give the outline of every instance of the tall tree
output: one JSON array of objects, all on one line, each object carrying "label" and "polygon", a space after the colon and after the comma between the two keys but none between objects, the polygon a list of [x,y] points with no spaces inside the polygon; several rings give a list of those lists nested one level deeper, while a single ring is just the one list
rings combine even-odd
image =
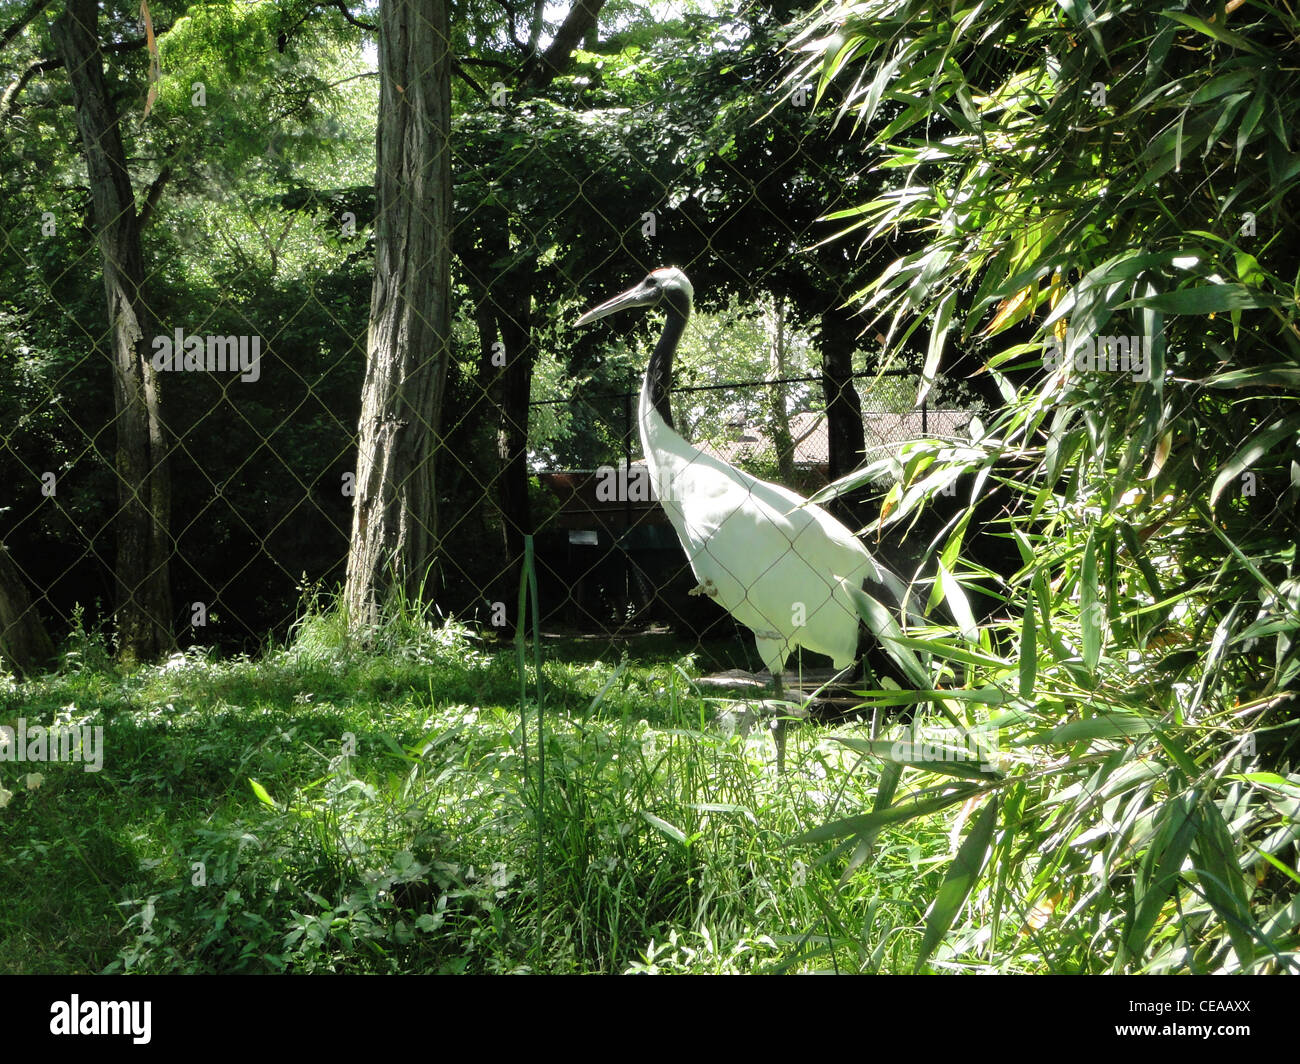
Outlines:
[{"label": "tall tree", "polygon": [[[823,386],[828,424],[829,476],[833,481],[845,476],[862,464],[865,445],[865,434],[860,400],[853,379],[853,355],[860,326],[849,310],[839,307],[826,309],[821,318],[820,348],[822,353]],[[864,518],[855,499],[842,495],[832,501],[831,507],[838,517],[856,523]]]},{"label": "tall tree", "polygon": [[39,615],[31,603],[24,580],[12,561],[6,548],[0,544],[0,661],[7,661],[23,673],[30,673],[53,658],[53,646]]},{"label": "tall tree", "polygon": [[119,654],[125,662],[153,659],[172,643],[171,633],[168,435],[161,416],[159,381],[150,361],[149,341],[153,331],[152,317],[143,295],[145,272],[135,200],[116,113],[107,89],[97,25],[97,0],[68,0],[65,12],[52,25],[53,38],[70,81],[92,197],[93,219],[101,254],[113,359],[117,477],[119,512],[116,519],[116,619]]},{"label": "tall tree", "polygon": [[787,341],[786,302],[783,297],[775,297],[764,311],[764,320],[769,346],[768,400],[771,435],[775,448],[779,474],[783,483],[792,484],[795,477],[794,444],[786,399],[786,389],[783,381],[787,374]]},{"label": "tall tree", "polygon": [[[540,288],[538,221],[533,210],[489,208],[479,203],[465,232],[477,247],[460,249],[461,258],[470,268],[467,280],[472,288],[484,287],[478,301],[487,308],[478,317],[481,346],[489,350],[499,341],[502,363],[491,365],[494,378],[489,394],[497,409],[496,469],[490,473],[500,517],[506,565],[495,593],[509,595],[509,589],[517,585],[525,535],[533,529],[528,490],[528,429],[532,379],[537,352],[534,332],[535,304]],[[594,33],[605,0],[574,0],[545,49],[539,43],[545,27],[542,4],[534,5],[527,42],[515,37],[513,17],[507,17],[510,42],[522,60],[508,75],[516,103],[544,96],[571,64],[573,52],[584,38]],[[522,184],[518,157],[503,162],[496,177]],[[503,120],[502,126],[513,131],[526,125],[513,118]],[[540,145],[535,119],[524,133]],[[512,8],[502,5],[508,16]]]},{"label": "tall tree", "polygon": [[345,595],[350,618],[357,627],[375,623],[382,602],[399,592],[414,599],[425,588],[438,551],[434,459],[438,444],[450,338],[450,54],[446,0],[382,0],[380,11],[380,106],[377,132],[375,265],[359,433],[356,486]]}]

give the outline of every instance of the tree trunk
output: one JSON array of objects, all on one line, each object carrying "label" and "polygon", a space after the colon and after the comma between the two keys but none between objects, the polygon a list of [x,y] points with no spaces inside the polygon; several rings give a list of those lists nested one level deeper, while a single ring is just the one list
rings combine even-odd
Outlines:
[{"label": "tree trunk", "polygon": [[86,159],[96,233],[102,257],[108,319],[112,336],[119,513],[116,518],[116,625],[119,657],[127,663],[153,659],[172,645],[171,627],[168,436],[161,418],[159,382],[150,360],[153,322],[142,292],[145,273],[135,201],[116,115],[108,99],[97,27],[97,0],[68,0],[66,12],[53,23],[52,34],[71,83],[77,122]]},{"label": "tree trunk", "polygon": [[[828,429],[829,477],[833,481],[856,469],[864,461],[865,437],[861,405],[853,380],[853,359],[859,327],[850,312],[837,308],[823,313],[820,343],[822,356],[823,384]],[[861,523],[858,507],[852,499],[842,496],[832,502],[831,509],[842,520]]]},{"label": "tree trunk", "polygon": [[[499,550],[492,554],[494,574],[489,586],[480,588],[488,601],[514,602],[518,590],[524,535],[531,531],[526,447],[532,372],[535,358],[532,339],[531,291],[536,277],[533,261],[511,261],[510,220],[505,211],[482,206],[473,213],[478,226],[471,247],[462,242],[457,252],[466,267],[466,280],[476,294],[475,317],[480,347],[479,378],[491,407],[489,415],[495,432],[494,461],[486,465],[476,462],[470,475],[477,478],[483,504],[500,523]],[[512,619],[502,631],[513,631]]]},{"label": "tree trunk", "polygon": [[599,14],[606,0],[575,0],[555,34],[554,39],[543,54],[536,51],[536,36],[531,42],[534,49],[525,62],[520,80],[522,86],[536,90],[544,89],[569,66],[572,51],[586,38],[595,33]]},{"label": "tree trunk", "polygon": [[769,343],[769,372],[768,399],[770,411],[771,435],[775,448],[780,480],[788,486],[794,486],[795,470],[794,445],[786,402],[786,385],[780,382],[786,375],[787,366],[786,347],[787,331],[785,327],[786,309],[783,297],[775,297],[764,317]]},{"label": "tree trunk", "polygon": [[360,426],[354,514],[344,600],[352,626],[364,629],[378,622],[380,606],[400,593],[410,602],[431,591],[439,541],[434,474],[449,351],[450,131],[450,65],[446,0],[381,0],[379,64],[381,78],[376,177],[376,257]]},{"label": "tree trunk", "polygon": [[37,612],[32,605],[24,582],[5,547],[0,546],[0,658],[12,664],[20,674],[29,675],[54,657],[53,645]]}]

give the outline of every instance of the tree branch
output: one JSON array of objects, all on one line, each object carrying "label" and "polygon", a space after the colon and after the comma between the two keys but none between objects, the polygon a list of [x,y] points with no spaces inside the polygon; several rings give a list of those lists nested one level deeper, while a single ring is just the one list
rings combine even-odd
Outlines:
[{"label": "tree branch", "polygon": [[489,95],[482,85],[465,70],[459,61],[452,59],[452,70],[458,76],[475,91],[481,96],[485,98]]},{"label": "tree branch", "polygon": [[527,52],[527,47],[523,42],[519,40],[515,13],[512,7],[504,0],[498,0],[498,5],[504,10],[506,17],[508,30],[511,40],[517,49],[525,53]]},{"label": "tree branch", "polygon": [[567,64],[574,50],[596,24],[599,13],[606,0],[575,0],[549,47],[538,57],[531,57],[525,62],[520,81],[539,89],[547,87]]},{"label": "tree branch", "polygon": [[146,227],[166,185],[173,173],[171,166],[168,164],[163,166],[159,173],[149,187],[139,213],[138,222],[141,231]]},{"label": "tree branch", "polygon": [[544,20],[545,0],[534,0],[534,8],[531,23],[528,44],[528,50],[530,57],[537,52],[540,37],[544,27]]},{"label": "tree branch", "polygon": [[51,0],[33,0],[25,13],[12,25],[0,34],[0,50],[4,47],[26,27],[48,4]]},{"label": "tree branch", "polygon": [[[30,80],[38,74],[63,67],[65,62],[60,58],[34,60],[0,98],[0,119],[7,118],[17,105],[17,97]],[[101,45],[100,51],[106,54],[118,54],[132,51],[145,47],[146,38],[137,38],[124,41],[105,44]],[[170,30],[171,25],[155,29],[155,36],[160,36]]]},{"label": "tree branch", "polygon": [[460,63],[486,67],[506,72],[513,72],[517,67],[502,61],[475,57],[465,57],[458,60]]},{"label": "tree branch", "polygon": [[51,60],[38,60],[31,63],[8,88],[0,99],[0,119],[7,119],[16,106],[17,97],[30,80],[38,74],[61,67],[63,61],[56,59]]},{"label": "tree branch", "polygon": [[343,15],[346,21],[354,26],[370,32],[377,32],[378,27],[374,24],[358,19],[354,17],[344,0],[320,0],[318,6],[330,6],[338,9]]}]

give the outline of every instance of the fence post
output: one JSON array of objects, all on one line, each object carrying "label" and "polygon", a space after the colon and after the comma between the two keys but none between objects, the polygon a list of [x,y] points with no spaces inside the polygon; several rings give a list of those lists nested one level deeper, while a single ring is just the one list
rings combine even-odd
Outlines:
[{"label": "fence post", "polygon": [[633,425],[632,416],[632,386],[630,382],[624,396],[624,424],[623,428],[625,483],[627,487],[624,493],[624,526],[619,540],[623,559],[624,599],[624,620],[626,620],[628,607],[632,601],[634,582],[632,574],[628,541],[631,525],[631,462]]}]

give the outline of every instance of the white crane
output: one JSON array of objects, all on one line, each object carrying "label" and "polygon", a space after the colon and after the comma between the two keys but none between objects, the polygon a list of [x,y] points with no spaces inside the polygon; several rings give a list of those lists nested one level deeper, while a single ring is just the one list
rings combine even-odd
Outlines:
[{"label": "white crane", "polygon": [[[669,517],[700,584],[691,593],[708,595],[754,633],[759,656],[772,674],[776,699],[783,700],[782,673],[789,654],[798,645],[829,656],[838,670],[849,667],[858,655],[859,617],[850,589],[870,587],[877,598],[901,602],[905,593],[900,579],[870,556],[863,543],[830,514],[785,487],[762,481],[689,444],[674,430],[669,400],[673,357],[692,310],[693,288],[683,272],[673,267],[652,271],[639,285],[586,312],[576,323],[581,326],[627,307],[662,307],[667,315],[666,326],[647,367],[638,405],[639,430],[654,493]],[[784,720],[779,717],[775,729],[779,772],[784,766]]]}]

